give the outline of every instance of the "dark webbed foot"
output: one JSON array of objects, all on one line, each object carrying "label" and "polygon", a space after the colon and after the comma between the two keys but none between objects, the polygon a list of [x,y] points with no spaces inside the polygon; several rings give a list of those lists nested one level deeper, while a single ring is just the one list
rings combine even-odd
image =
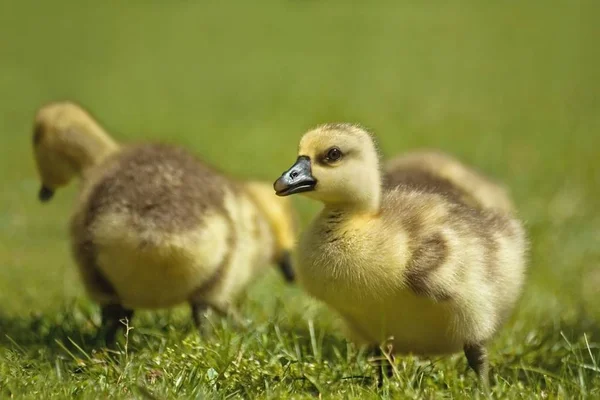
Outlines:
[{"label": "dark webbed foot", "polygon": [[112,304],[108,305],[102,306],[101,313],[101,326],[104,336],[105,343],[109,346],[114,345],[118,330],[125,327],[125,322],[129,323],[132,319],[134,311],[126,308],[119,304]]},{"label": "dark webbed foot", "polygon": [[464,352],[470,367],[477,375],[486,391],[490,390],[489,389],[489,364],[487,352],[486,347],[482,344],[466,344],[464,347]]}]

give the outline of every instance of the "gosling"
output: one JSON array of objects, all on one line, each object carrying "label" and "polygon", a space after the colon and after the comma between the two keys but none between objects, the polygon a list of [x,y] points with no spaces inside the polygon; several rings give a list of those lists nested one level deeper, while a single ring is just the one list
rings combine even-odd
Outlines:
[{"label": "gosling", "polygon": [[516,211],[506,187],[461,162],[454,157],[437,150],[423,150],[409,152],[398,156],[384,163],[383,171],[384,187],[391,188],[398,185],[407,185],[418,189],[444,193],[448,196],[455,196],[462,202],[469,206],[496,210],[512,214]]},{"label": "gosling", "polygon": [[297,162],[274,183],[275,192],[281,196],[302,193],[323,203],[324,207],[302,235],[298,245],[296,270],[298,281],[308,293],[327,304],[339,313],[346,326],[349,339],[381,350],[380,344],[387,343],[394,353],[425,355],[449,354],[463,351],[469,365],[488,388],[488,361],[486,346],[514,308],[522,289],[525,272],[526,237],[521,223],[506,213],[471,206],[442,190],[431,190],[426,181],[416,185],[383,186],[378,153],[372,135],[358,126],[342,123],[324,125],[306,133],[300,141]]},{"label": "gosling", "polygon": [[159,144],[147,144],[120,147],[84,109],[70,102],[57,102],[41,107],[35,118],[33,141],[35,159],[41,182],[39,198],[44,203],[52,198],[56,190],[67,185],[74,177],[81,177],[81,186],[70,226],[70,235],[72,251],[87,293],[101,307],[102,325],[108,344],[113,341],[123,319],[131,320],[134,309],[153,309],[171,307],[186,302],[190,304],[194,323],[199,327],[204,313],[209,308],[223,314],[234,312],[234,303],[245,287],[271,262],[277,263],[288,282],[294,280],[289,256],[295,241],[294,213],[288,201],[284,201],[273,194],[271,184],[255,182],[242,183],[228,178],[202,162],[181,148]]}]

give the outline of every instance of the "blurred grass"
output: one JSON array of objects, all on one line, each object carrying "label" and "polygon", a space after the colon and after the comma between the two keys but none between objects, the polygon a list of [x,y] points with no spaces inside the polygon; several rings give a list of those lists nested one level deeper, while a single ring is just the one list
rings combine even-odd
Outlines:
[{"label": "blurred grass", "polygon": [[[492,348],[498,377],[497,396],[550,397],[600,396],[600,350],[600,207],[600,50],[600,3],[593,0],[479,2],[470,0],[420,2],[383,0],[375,2],[337,1],[215,1],[45,2],[0,0],[0,337],[0,396],[144,396],[145,390],[167,397],[288,396],[309,397],[316,393],[361,398],[378,396],[373,386],[347,376],[371,376],[363,357],[334,333],[331,317],[294,289],[284,287],[273,273],[253,287],[244,311],[254,321],[251,329],[236,333],[224,325],[216,325],[217,339],[202,341],[189,331],[186,310],[145,315],[135,322],[128,355],[99,352],[89,357],[77,352],[74,342],[89,353],[96,309],[85,298],[68,251],[66,225],[76,187],[61,191],[51,204],[42,206],[36,200],[38,185],[31,154],[31,124],[36,108],[48,101],[67,98],[84,104],[121,141],[159,140],[182,144],[233,176],[272,180],[294,160],[298,138],[304,130],[321,122],[343,120],[362,123],[377,132],[385,156],[422,146],[442,148],[509,184],[532,238],[530,281],[519,310]],[[474,380],[464,373],[464,360],[457,357],[430,362],[409,358],[401,363],[399,379],[378,394],[388,397],[472,396]],[[306,222],[318,206],[303,199],[295,200]],[[307,321],[315,320],[312,343]]]}]

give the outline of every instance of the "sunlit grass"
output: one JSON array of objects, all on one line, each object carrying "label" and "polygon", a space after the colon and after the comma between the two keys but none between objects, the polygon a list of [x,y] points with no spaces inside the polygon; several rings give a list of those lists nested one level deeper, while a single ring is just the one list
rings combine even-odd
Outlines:
[{"label": "sunlit grass", "polygon": [[[107,351],[95,339],[98,311],[85,297],[68,250],[67,221],[77,185],[59,192],[51,204],[40,205],[35,198],[38,185],[31,154],[31,122],[36,108],[47,101],[68,98],[85,104],[120,141],[158,140],[181,144],[233,176],[272,180],[294,160],[298,137],[307,128],[326,121],[343,120],[362,123],[377,132],[384,156],[421,146],[443,148],[509,185],[532,240],[529,281],[518,311],[490,348],[495,395],[500,398],[569,397],[600,397],[600,207],[600,101],[599,6],[593,1],[486,3],[466,0],[430,3],[383,1],[374,4],[337,1],[173,2],[84,3],[71,1],[45,2],[0,0],[0,297],[0,397],[247,398],[379,397],[402,398],[474,397],[478,395],[476,382],[461,355],[429,359],[399,358],[396,376],[378,391],[368,357],[338,334],[335,318],[295,288],[284,285],[274,271],[253,286],[241,308],[249,324],[239,330],[214,317],[211,337],[200,338],[192,328],[187,309],[139,313],[117,351]],[[294,199],[305,224],[318,207],[303,198]]]}]

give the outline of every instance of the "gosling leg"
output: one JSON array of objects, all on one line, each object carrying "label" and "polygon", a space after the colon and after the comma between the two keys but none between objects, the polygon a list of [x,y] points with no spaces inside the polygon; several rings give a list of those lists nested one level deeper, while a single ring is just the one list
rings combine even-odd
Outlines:
[{"label": "gosling leg", "polygon": [[104,338],[107,345],[112,345],[115,341],[117,331],[125,326],[123,320],[130,322],[132,319],[134,312],[133,310],[124,308],[121,304],[110,304],[102,306],[101,311],[101,325],[104,332]]},{"label": "gosling leg", "polygon": [[202,332],[202,328],[203,322],[205,315],[204,315],[208,308],[208,306],[204,303],[190,302],[191,312],[192,317],[195,328]]},{"label": "gosling leg", "polygon": [[391,378],[393,375],[393,367],[383,352],[380,346],[372,346],[371,353],[375,360],[375,365],[377,369],[378,375],[378,388],[382,388],[384,381],[384,373],[387,378]]},{"label": "gosling leg", "polygon": [[466,344],[464,347],[464,352],[470,367],[477,375],[486,391],[490,390],[489,389],[489,364],[487,350],[483,344]]}]

